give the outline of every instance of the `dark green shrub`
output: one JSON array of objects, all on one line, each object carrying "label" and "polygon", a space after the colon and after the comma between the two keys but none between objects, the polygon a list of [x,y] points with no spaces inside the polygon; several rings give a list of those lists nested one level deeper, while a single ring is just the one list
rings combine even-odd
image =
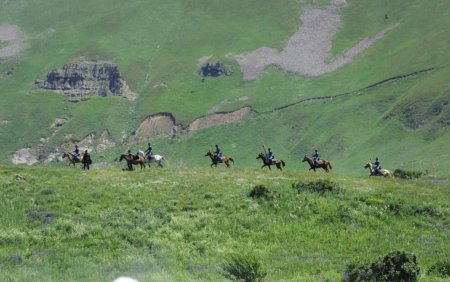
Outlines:
[{"label": "dark green shrub", "polygon": [[428,271],[428,274],[444,278],[450,278],[450,261],[442,261],[440,262],[435,263],[437,264],[432,265]]},{"label": "dark green shrub", "polygon": [[407,282],[417,281],[420,273],[420,269],[417,263],[416,256],[413,254],[397,251],[390,253],[384,257],[377,260],[369,265],[357,264],[352,264],[348,266],[344,274],[344,281],[350,282],[365,281],[403,281]]},{"label": "dark green shrub", "polygon": [[249,192],[248,196],[254,198],[259,198],[272,199],[274,196],[274,194],[267,188],[263,185],[257,185]]},{"label": "dark green shrub", "polygon": [[425,206],[417,205],[412,207],[412,211],[414,215],[427,215],[433,217],[439,217],[441,216],[441,212],[435,208],[431,206]]},{"label": "dark green shrub", "polygon": [[236,281],[252,282],[257,281],[262,281],[267,274],[267,273],[262,270],[261,265],[255,258],[247,255],[232,255],[226,262],[223,266],[223,275],[227,278]]},{"label": "dark green shrub", "polygon": [[292,188],[296,189],[299,193],[302,192],[314,192],[318,193],[323,194],[327,192],[331,193],[340,194],[342,193],[342,191],[338,184],[332,182],[328,180],[317,180],[315,181],[306,181],[295,183],[292,184]]},{"label": "dark green shrub", "polygon": [[395,169],[394,174],[395,177],[405,179],[417,179],[424,175],[425,175],[429,172],[415,171],[411,171],[399,169]]}]

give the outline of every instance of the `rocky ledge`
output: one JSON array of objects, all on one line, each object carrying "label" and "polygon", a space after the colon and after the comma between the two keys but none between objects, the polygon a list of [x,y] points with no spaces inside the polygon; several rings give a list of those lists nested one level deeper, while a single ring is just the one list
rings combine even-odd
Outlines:
[{"label": "rocky ledge", "polygon": [[133,101],[137,96],[134,92],[130,91],[126,83],[121,77],[117,64],[109,61],[77,61],[65,65],[48,73],[45,80],[38,79],[34,82],[40,89],[52,90],[63,94],[71,99],[75,99],[87,96],[120,96]]}]

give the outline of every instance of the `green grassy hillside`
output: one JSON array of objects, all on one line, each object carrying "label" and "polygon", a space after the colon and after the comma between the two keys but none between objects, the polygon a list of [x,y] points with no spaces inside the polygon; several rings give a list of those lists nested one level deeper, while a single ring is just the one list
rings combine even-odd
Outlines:
[{"label": "green grassy hillside", "polygon": [[[220,144],[225,153],[237,157],[237,166],[246,167],[258,166],[255,158],[263,143],[273,148],[278,156],[287,160],[290,168],[304,167],[299,160],[305,153],[311,154],[312,148],[318,148],[324,157],[335,163],[335,170],[359,174],[367,173],[360,167],[370,158],[381,157],[384,167],[391,169],[400,168],[427,170],[438,176],[448,177],[450,151],[446,145],[449,139],[450,101],[450,54],[447,47],[450,43],[450,3],[444,0],[426,1],[392,1],[348,0],[348,5],[342,9],[341,19],[331,52],[335,56],[348,49],[365,37],[372,36],[380,30],[395,23],[400,24],[350,63],[334,72],[314,78],[285,73],[275,68],[268,68],[255,81],[244,81],[234,56],[264,46],[281,49],[302,24],[298,16],[306,9],[315,7],[324,8],[330,1],[255,1],[210,1],[206,4],[198,1],[73,1],[69,4],[50,0],[35,1],[1,1],[0,24],[16,24],[26,35],[26,50],[16,57],[0,61],[0,74],[13,68],[13,73],[0,79],[0,158],[6,164],[16,150],[29,147],[38,148],[42,159],[59,144],[79,141],[92,132],[108,131],[117,145],[102,156],[93,156],[98,161],[112,162],[117,155],[130,147],[126,137],[136,129],[146,116],[161,112],[171,112],[179,125],[185,126],[219,104],[218,111],[232,111],[244,106],[251,106],[255,113],[241,121],[184,135],[179,133],[169,139],[152,140],[158,153],[168,156],[172,165],[209,166],[203,154],[213,144]],[[114,97],[88,99],[79,103],[72,103],[60,95],[36,89],[34,81],[45,77],[48,72],[80,57],[92,60],[111,60],[117,63],[123,77],[139,97],[136,102]],[[200,57],[212,56],[211,61],[221,60],[235,72],[232,76],[206,79],[203,83],[198,73]],[[297,102],[310,98],[345,94],[352,94],[312,104]],[[433,69],[363,90],[367,86],[387,79],[417,72],[426,69]],[[49,127],[58,116],[68,121],[56,132]],[[48,137],[48,141],[42,145],[40,139]]]},{"label": "green grassy hillside", "polygon": [[[65,168],[9,166],[0,166],[1,213],[0,236],[0,256],[1,276],[3,281],[110,281],[119,276],[130,276],[143,281],[227,281],[221,274],[225,262],[234,254],[251,256],[260,263],[262,272],[267,272],[267,281],[340,281],[347,266],[352,262],[369,263],[380,257],[397,250],[415,254],[421,271],[420,281],[445,281],[427,272],[433,264],[450,259],[449,226],[450,201],[447,182],[415,181],[349,176],[342,173],[319,175],[289,170],[282,173],[255,169],[157,169],[130,172],[121,170],[122,166],[88,171]],[[306,182],[319,182],[331,184],[332,192],[321,193],[298,190],[293,185]],[[270,191],[267,198],[251,198],[249,193],[256,185],[262,185]]]}]

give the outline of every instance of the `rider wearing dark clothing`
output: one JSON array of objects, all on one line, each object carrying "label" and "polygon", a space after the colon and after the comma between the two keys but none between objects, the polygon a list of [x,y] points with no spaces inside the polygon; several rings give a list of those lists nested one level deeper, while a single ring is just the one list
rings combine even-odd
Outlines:
[{"label": "rider wearing dark clothing", "polygon": [[375,174],[379,174],[381,171],[381,164],[377,156],[374,163],[373,162],[374,168],[374,170]]},{"label": "rider wearing dark clothing", "polygon": [[222,153],[219,147],[217,146],[219,145],[215,145],[216,149],[215,153],[215,157],[216,161],[221,161]]},{"label": "rider wearing dark clothing", "polygon": [[314,165],[317,166],[319,164],[320,160],[320,158],[318,150],[316,149],[314,152],[313,157]]},{"label": "rider wearing dark clothing", "polygon": [[81,155],[79,149],[78,150],[78,145],[75,145],[75,150],[73,152],[73,156],[77,159],[79,160]]},{"label": "rider wearing dark clothing", "polygon": [[268,149],[267,158],[270,163],[274,163],[273,162],[275,158],[274,154],[273,153],[270,148]]},{"label": "rider wearing dark clothing", "polygon": [[151,143],[148,143],[148,147],[146,151],[145,150],[145,155],[148,156],[146,157],[150,159],[152,157],[153,153],[151,145]]}]

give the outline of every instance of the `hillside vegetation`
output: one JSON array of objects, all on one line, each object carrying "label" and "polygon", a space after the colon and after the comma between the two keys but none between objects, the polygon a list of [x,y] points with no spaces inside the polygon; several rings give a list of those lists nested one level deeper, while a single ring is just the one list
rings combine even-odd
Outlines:
[{"label": "hillside vegetation", "polygon": [[345,174],[318,175],[289,170],[282,172],[252,169],[154,169],[130,172],[121,170],[122,166],[88,171],[77,169],[42,167],[0,166],[1,195],[0,254],[1,278],[5,281],[111,281],[120,276],[130,276],[142,281],[227,281],[223,273],[226,264],[232,256],[253,258],[259,265],[259,273],[266,273],[266,281],[341,281],[347,266],[353,263],[368,264],[394,251],[402,251],[416,255],[420,270],[420,281],[445,281],[440,276],[429,272],[436,264],[450,261],[449,228],[450,202],[448,182],[415,181],[362,177],[350,177]]},{"label": "hillside vegetation", "polygon": [[[196,119],[212,112],[228,112],[250,105],[252,112],[240,121],[187,133],[181,130],[169,137],[150,139],[156,152],[168,156],[172,166],[209,166],[204,154],[213,144],[220,144],[225,154],[235,156],[240,167],[257,167],[255,159],[263,144],[270,147],[294,169],[301,168],[300,159],[317,147],[324,158],[333,161],[335,171],[365,174],[362,166],[371,158],[380,157],[384,168],[427,170],[440,177],[449,177],[450,152],[448,148],[450,116],[450,64],[450,3],[445,0],[424,1],[380,0],[348,0],[339,13],[340,20],[331,42],[331,56],[336,57],[363,40],[390,26],[396,26],[349,63],[333,72],[315,77],[305,77],[274,67],[266,68],[255,80],[244,81],[236,55],[266,47],[282,51],[289,39],[303,26],[299,16],[312,9],[326,9],[332,1],[252,1],[178,1],[87,1],[79,0],[68,3],[52,0],[30,1],[1,1],[0,25],[16,25],[26,37],[20,42],[24,48],[18,55],[0,60],[0,162],[9,163],[15,151],[30,147],[40,163],[46,162],[50,154],[60,155],[60,150],[72,150],[73,145],[92,133],[107,132],[116,145],[104,152],[93,151],[93,160],[110,163],[126,149],[143,149],[147,142],[133,143],[129,139],[146,117],[159,113],[171,113],[180,129],[185,128]],[[80,58],[91,61],[112,61],[117,64],[122,77],[138,98],[132,101],[117,97],[87,97],[75,104],[62,95],[38,89],[34,82],[45,77],[51,71]],[[234,73],[230,76],[200,78],[200,60],[206,57],[212,62],[221,61]],[[57,129],[51,127],[57,117],[67,121]],[[10,42],[0,40],[0,49]]]}]

